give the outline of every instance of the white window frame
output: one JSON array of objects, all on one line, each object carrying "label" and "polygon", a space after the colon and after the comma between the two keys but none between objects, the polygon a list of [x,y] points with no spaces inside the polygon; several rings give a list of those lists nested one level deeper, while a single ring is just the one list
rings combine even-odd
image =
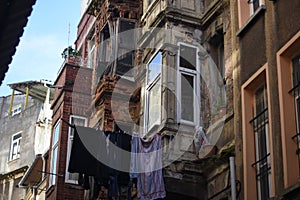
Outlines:
[{"label": "white window frame", "polygon": [[262,0],[258,0],[256,1],[259,1],[259,5],[257,9],[256,10],[254,8],[254,3],[252,3],[256,0],[250,0],[247,2],[249,2],[250,12],[250,16],[253,15],[256,11],[257,10],[258,10],[258,8],[262,6],[263,4]]},{"label": "white window frame", "polygon": [[20,113],[21,113],[22,109],[22,108],[21,104],[18,105],[13,107],[12,109],[11,116],[14,116]]},{"label": "white window frame", "polygon": [[[9,161],[12,161],[17,159],[20,158],[20,142],[22,138],[22,131],[18,132],[13,135],[12,134],[11,142],[10,153],[9,157]],[[14,144],[17,144],[17,153],[15,159],[14,157],[13,150]],[[16,136],[19,135],[21,136],[15,139],[13,138]]]},{"label": "white window frame", "polygon": [[88,63],[87,67],[93,69],[94,67],[95,50],[96,43],[94,34],[88,41]]},{"label": "white window frame", "polygon": [[[161,83],[162,65],[162,54],[161,50],[157,50],[152,56],[150,60],[147,65],[146,79],[145,96],[145,112],[144,123],[145,133],[146,133],[150,132],[153,127],[160,124],[161,120]],[[160,103],[159,112],[160,114],[158,119],[150,126],[148,126],[149,116],[149,107],[150,109],[149,100],[149,94],[152,88],[157,85],[158,83],[160,86]],[[152,80],[148,81],[149,71],[149,65],[152,61],[160,52],[161,56],[161,62],[160,73],[157,74]],[[160,49],[159,47],[158,49]]]},{"label": "white window frame", "polygon": [[[189,44],[180,42],[177,44],[178,46],[177,67],[177,95],[178,99],[177,104],[177,121],[183,124],[195,126],[200,125],[200,97],[200,63],[198,54],[200,49],[196,46]],[[183,74],[195,77],[194,78],[194,96],[193,100],[194,102],[193,108],[194,106],[194,120],[190,121],[182,119],[181,114],[181,96],[182,98],[181,89],[181,75]],[[183,67],[180,66],[180,46],[182,45],[196,49],[196,70],[194,70]],[[197,102],[199,102],[199,105],[197,105]]]},{"label": "white window frame", "polygon": [[[71,174],[75,174],[77,173],[72,173],[68,172],[69,162],[71,154],[72,144],[72,140],[73,142],[74,135],[71,135],[72,131],[72,129],[73,128],[69,127],[68,136],[67,158],[66,163],[65,180],[66,183],[78,184],[78,180],[69,179],[69,175]],[[69,121],[70,125],[72,122],[72,118],[83,119],[85,121],[84,124],[85,128],[87,125],[87,119],[88,118],[77,115],[70,115]]]},{"label": "white window frame", "polygon": [[[53,131],[53,135],[51,149],[51,163],[50,167],[49,182],[49,187],[50,187],[56,183],[57,170],[58,152],[59,149],[58,145],[60,138],[60,134],[61,124],[59,119],[58,121],[55,125]],[[58,131],[57,136],[57,141],[54,140],[55,138],[56,131]],[[54,158],[54,152],[55,154],[56,160],[52,159]],[[55,152],[53,151],[58,150]]]}]

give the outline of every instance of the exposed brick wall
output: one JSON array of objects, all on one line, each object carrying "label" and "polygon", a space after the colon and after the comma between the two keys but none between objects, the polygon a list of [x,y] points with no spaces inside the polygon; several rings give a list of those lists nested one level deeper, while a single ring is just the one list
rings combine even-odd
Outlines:
[{"label": "exposed brick wall", "polygon": [[[55,94],[55,98],[52,105],[53,113],[53,125],[52,130],[58,120],[62,118],[68,122],[71,114],[85,116],[86,111],[91,100],[90,93],[91,95],[90,85],[92,69],[82,68],[66,64],[63,68],[55,83],[64,87],[60,89],[56,89]],[[47,191],[47,195],[46,199],[66,199],[79,200],[83,199],[83,189],[76,187],[72,186],[71,184],[65,183],[65,177],[56,176],[56,180],[57,180],[56,184],[52,190]],[[57,164],[57,174],[65,175],[66,169],[66,164],[68,141],[68,136],[69,126],[61,120],[61,125],[58,148],[59,148]],[[49,159],[47,165],[47,169],[50,170],[51,160],[51,150],[50,148]],[[52,144],[52,137],[51,142]]]}]

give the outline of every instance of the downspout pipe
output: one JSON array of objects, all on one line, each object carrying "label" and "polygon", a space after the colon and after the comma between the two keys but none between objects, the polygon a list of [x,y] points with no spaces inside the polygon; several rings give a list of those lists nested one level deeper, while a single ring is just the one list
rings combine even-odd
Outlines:
[{"label": "downspout pipe", "polygon": [[236,188],[236,180],[235,165],[235,158],[236,157],[232,156],[230,158],[229,156],[230,168],[230,172],[231,188],[231,198],[232,200],[236,200],[236,193],[237,195]]}]

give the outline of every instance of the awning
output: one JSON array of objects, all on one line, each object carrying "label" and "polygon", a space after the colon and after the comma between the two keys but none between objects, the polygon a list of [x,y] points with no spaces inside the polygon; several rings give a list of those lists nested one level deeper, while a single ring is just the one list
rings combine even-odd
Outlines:
[{"label": "awning", "polygon": [[[9,87],[24,94],[26,94],[26,90],[28,86],[29,90],[29,96],[33,97],[34,98],[43,102],[45,101],[46,96],[48,88],[49,87],[53,86],[44,81],[42,80],[40,81],[28,81],[10,84],[8,84]],[[50,100],[53,100],[54,94],[54,88],[51,88],[50,91]],[[45,85],[45,82],[47,84],[47,88]]]},{"label": "awning", "polygon": [[9,65],[12,61],[12,58],[16,51],[16,47],[18,46],[20,39],[24,32],[24,28],[27,24],[28,18],[31,14],[32,10],[32,6],[36,3],[36,0],[1,0],[0,3],[0,62],[0,86],[4,80],[5,74],[8,71]]},{"label": "awning", "polygon": [[42,156],[39,154],[38,154],[32,164],[25,173],[20,182],[19,181],[19,186],[26,186],[35,185],[39,184],[42,179],[43,161]]}]

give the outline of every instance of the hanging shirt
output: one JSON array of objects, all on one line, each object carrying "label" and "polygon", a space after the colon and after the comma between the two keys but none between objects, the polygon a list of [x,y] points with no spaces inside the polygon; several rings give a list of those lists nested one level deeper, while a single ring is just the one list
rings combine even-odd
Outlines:
[{"label": "hanging shirt", "polygon": [[138,166],[142,173],[138,174],[137,181],[137,191],[138,189],[137,195],[140,200],[151,200],[160,198],[164,198],[166,195],[163,178],[162,171],[162,156],[161,137],[156,133],[150,141],[146,141],[141,138],[138,141],[138,152],[140,153],[138,157]]},{"label": "hanging shirt", "polygon": [[139,137],[137,133],[133,133],[132,135],[131,146],[131,152],[130,169],[130,178],[137,178],[138,176],[139,169],[138,168],[138,151]]},{"label": "hanging shirt", "polygon": [[[78,173],[85,174],[91,176],[98,176],[102,164],[95,156],[100,155],[95,151],[100,151],[99,146],[101,147],[101,136],[102,132],[91,128],[86,127],[76,126],[74,130],[74,135],[71,152],[69,163],[68,171],[72,173]],[[95,150],[92,152],[89,150]]]}]

